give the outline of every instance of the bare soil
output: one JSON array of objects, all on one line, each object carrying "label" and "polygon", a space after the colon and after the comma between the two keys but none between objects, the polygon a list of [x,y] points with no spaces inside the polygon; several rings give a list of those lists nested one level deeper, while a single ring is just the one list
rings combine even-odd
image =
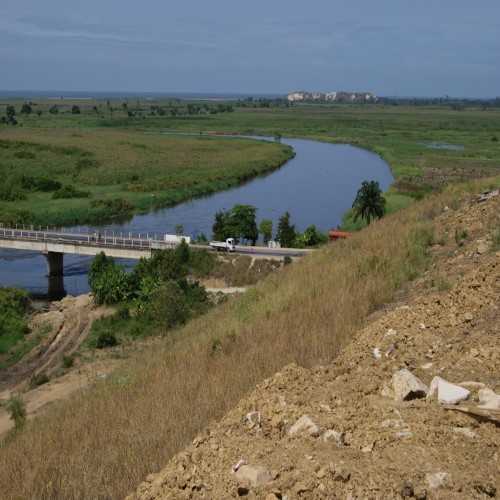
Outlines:
[{"label": "bare soil", "polygon": [[[128,499],[231,498],[287,499],[346,498],[440,498],[453,499],[488,498],[500,496],[500,399],[488,409],[480,408],[485,388],[500,396],[500,346],[499,341],[500,253],[494,246],[500,227],[500,196],[480,203],[470,203],[455,211],[446,207],[436,222],[436,237],[441,243],[431,249],[435,262],[432,268],[412,284],[399,301],[372,315],[334,363],[309,370],[292,364],[260,384],[219,422],[211,423],[188,447],[173,458],[161,472],[152,472]],[[436,396],[425,398],[425,394],[411,394],[402,401],[391,392],[391,378],[404,368],[428,387],[435,376],[470,391],[468,398],[454,405],[439,403]]]},{"label": "bare soil", "polygon": [[[51,304],[50,310],[36,314],[29,325],[34,335],[45,328],[50,328],[49,332],[45,334],[40,343],[16,364],[7,370],[0,372],[0,402],[5,403],[12,396],[22,394],[27,408],[28,418],[32,418],[48,408],[53,403],[68,398],[71,394],[80,389],[96,378],[108,373],[121,363],[115,359],[94,359],[75,355],[77,350],[88,335],[94,321],[104,314],[109,313],[109,309],[94,306],[91,294],[76,297],[68,296],[62,300]],[[0,437],[13,427],[13,423],[5,409],[0,408]],[[49,375],[50,381],[38,387],[30,389],[30,379],[34,374],[43,374]],[[70,370],[63,370],[60,365],[65,355],[74,356],[75,366]]]}]

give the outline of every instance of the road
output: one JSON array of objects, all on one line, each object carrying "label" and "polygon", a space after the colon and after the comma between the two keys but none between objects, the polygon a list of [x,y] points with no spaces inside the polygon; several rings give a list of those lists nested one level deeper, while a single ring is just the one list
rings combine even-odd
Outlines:
[{"label": "road", "polygon": [[[0,228],[0,248],[37,249],[36,247],[30,248],[31,244],[54,244],[67,245],[71,245],[71,250],[67,247],[68,253],[75,253],[88,254],[89,246],[93,247],[93,254],[101,250],[106,253],[106,248],[110,254],[112,250],[127,249],[151,251],[170,248],[174,248],[178,243],[165,241],[165,235],[161,234],[137,233],[103,234],[96,237],[90,233],[74,233],[56,230],[39,230],[22,228]],[[299,257],[311,251],[306,249],[273,248],[254,246],[236,245],[235,253],[250,255],[257,258],[283,257],[287,256],[294,257]],[[206,245],[190,244],[190,248],[214,251],[211,247]],[[16,247],[11,246],[13,242],[17,243]]]}]

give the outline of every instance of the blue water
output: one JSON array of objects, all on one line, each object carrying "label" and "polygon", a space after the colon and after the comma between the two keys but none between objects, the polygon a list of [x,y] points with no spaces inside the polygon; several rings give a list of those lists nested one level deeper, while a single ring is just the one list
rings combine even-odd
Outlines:
[{"label": "blue water", "polygon": [[[394,179],[388,165],[377,155],[349,145],[331,144],[301,139],[282,139],[282,142],[293,147],[296,156],[278,170],[264,177],[260,177],[242,186],[186,202],[174,207],[158,210],[148,214],[133,217],[121,222],[111,222],[105,225],[70,228],[74,231],[91,231],[97,227],[102,234],[148,233],[150,237],[167,233],[174,234],[176,225],[183,225],[183,234],[195,238],[202,233],[211,238],[215,212],[224,209],[230,209],[236,204],[248,204],[257,207],[257,224],[263,219],[272,219],[275,233],[279,219],[287,210],[291,215],[291,222],[299,232],[314,224],[320,231],[325,232],[341,224],[343,213],[350,208],[358,190],[364,180],[377,180],[383,191],[387,190]],[[43,294],[48,287],[46,259],[38,252],[0,250],[0,283],[6,286],[19,285],[33,292]],[[74,295],[88,292],[87,275],[92,257],[64,255],[64,287],[67,293]],[[134,261],[124,261],[129,269],[134,265]]]}]

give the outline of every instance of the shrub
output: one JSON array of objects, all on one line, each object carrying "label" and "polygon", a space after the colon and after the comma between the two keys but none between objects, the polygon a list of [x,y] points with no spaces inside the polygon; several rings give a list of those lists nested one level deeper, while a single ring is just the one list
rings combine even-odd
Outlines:
[{"label": "shrub", "polygon": [[61,182],[55,180],[47,177],[41,177],[41,178],[35,180],[35,185],[38,190],[44,192],[56,191],[61,190],[62,186]]},{"label": "shrub", "polygon": [[95,169],[99,167],[99,163],[96,159],[87,157],[86,157],[79,159],[76,164],[76,168],[77,172],[81,171],[86,169],[93,168]]},{"label": "shrub", "polygon": [[66,185],[54,192],[51,199],[59,199],[82,198],[87,198],[91,196],[91,192],[78,190],[73,186],[71,185]]},{"label": "shrub", "polygon": [[61,365],[63,369],[68,369],[74,366],[74,357],[71,355],[64,355],[61,362]]},{"label": "shrub", "polygon": [[33,374],[30,378],[29,384],[30,388],[34,388],[44,384],[48,382],[49,380],[49,376],[45,373],[41,373],[37,374]]},{"label": "shrub", "polygon": [[185,297],[178,283],[172,280],[170,280],[152,293],[149,301],[146,305],[144,312],[147,318],[154,324],[167,330],[184,323],[188,318],[188,310]]},{"label": "shrub", "polygon": [[26,421],[27,417],[26,405],[20,397],[12,397],[9,401],[6,406],[6,410],[11,413],[10,419],[14,421],[16,429],[20,428]]},{"label": "shrub", "polygon": [[95,348],[100,349],[116,346],[118,344],[118,340],[113,332],[105,331],[107,332],[103,332],[98,335],[95,344]]},{"label": "shrub", "polygon": [[467,229],[460,228],[456,228],[454,237],[456,242],[458,246],[462,246],[464,242],[468,235],[468,233]]}]

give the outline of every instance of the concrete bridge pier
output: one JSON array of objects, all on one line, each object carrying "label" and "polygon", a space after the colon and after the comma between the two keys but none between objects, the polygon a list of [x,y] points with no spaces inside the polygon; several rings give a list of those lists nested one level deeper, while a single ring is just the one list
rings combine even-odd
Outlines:
[{"label": "concrete bridge pier", "polygon": [[43,251],[44,254],[47,260],[47,277],[59,276],[63,275],[63,253],[59,252]]},{"label": "concrete bridge pier", "polygon": [[62,275],[56,276],[47,278],[47,294],[50,301],[58,301],[63,299],[66,294],[64,287],[64,279]]}]

